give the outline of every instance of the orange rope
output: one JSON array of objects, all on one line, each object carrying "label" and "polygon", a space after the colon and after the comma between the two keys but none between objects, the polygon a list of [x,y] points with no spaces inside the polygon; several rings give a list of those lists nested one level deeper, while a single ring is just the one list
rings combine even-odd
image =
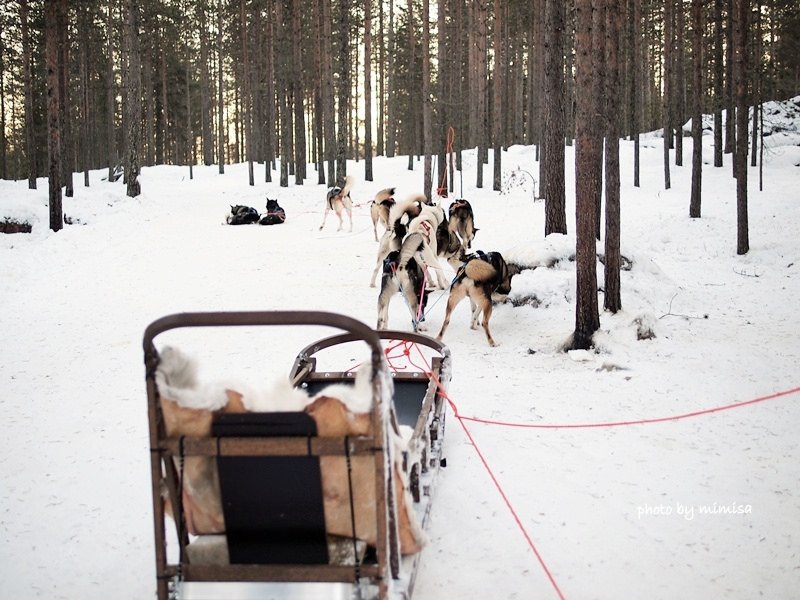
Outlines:
[{"label": "orange rope", "polygon": [[442,197],[446,197],[448,190],[447,184],[449,171],[449,162],[447,159],[448,155],[452,154],[455,134],[454,128],[451,125],[448,129],[445,150],[445,167],[437,192]]}]

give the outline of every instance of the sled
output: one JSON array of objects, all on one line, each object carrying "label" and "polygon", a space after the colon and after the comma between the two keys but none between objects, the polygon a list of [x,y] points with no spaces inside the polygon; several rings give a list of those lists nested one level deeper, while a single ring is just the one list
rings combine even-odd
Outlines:
[{"label": "sled", "polygon": [[[377,331],[352,318],[328,312],[278,311],[256,312],[181,313],[166,316],[148,325],[143,339],[148,402],[157,589],[158,599],[352,598],[411,599],[420,553],[417,542],[428,521],[436,476],[444,461],[442,454],[445,415],[443,394],[450,377],[450,354],[447,347],[427,336],[401,331]],[[210,434],[168,434],[174,403],[160,392],[157,375],[161,358],[153,340],[160,334],[176,328],[277,326],[328,326],[344,332],[314,342],[299,350],[289,372],[290,389],[321,397],[315,404],[325,408],[327,389],[355,388],[355,370],[320,370],[318,354],[329,349],[338,357],[355,347],[367,345],[368,357],[358,377],[368,377],[369,410],[361,417],[367,433],[328,431],[327,413],[293,411],[214,413],[210,420]],[[224,531],[190,533],[187,524],[197,528],[198,511],[191,500],[191,469],[200,463],[217,471]],[[416,363],[396,368],[389,364],[397,348],[420,355]],[[406,439],[398,443],[398,430],[406,431]],[[330,406],[341,405],[334,397]]]}]

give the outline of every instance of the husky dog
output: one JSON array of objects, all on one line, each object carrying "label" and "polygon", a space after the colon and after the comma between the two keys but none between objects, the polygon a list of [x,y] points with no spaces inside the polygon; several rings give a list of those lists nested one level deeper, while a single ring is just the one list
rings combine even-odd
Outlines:
[{"label": "husky dog", "polygon": [[377,262],[372,274],[370,282],[370,287],[375,287],[377,275],[390,253],[394,251],[399,251],[407,232],[407,225],[397,220],[391,228],[387,228],[380,240],[377,256]]},{"label": "husky dog", "polygon": [[329,212],[334,211],[339,221],[339,226],[337,231],[341,231],[343,226],[342,212],[346,210],[350,223],[349,231],[352,232],[353,223],[352,220],[352,200],[350,196],[350,191],[353,185],[353,178],[347,175],[343,187],[335,186],[329,189],[326,196],[326,202],[323,221],[319,228],[320,232],[324,228]]},{"label": "husky dog", "polygon": [[465,249],[470,249],[472,241],[478,230],[474,225],[474,214],[470,203],[464,199],[457,199],[449,206],[449,226],[450,230],[458,234]]},{"label": "husky dog", "polygon": [[231,205],[231,209],[230,213],[226,218],[226,222],[231,225],[253,224],[259,220],[259,216],[258,212],[255,208],[243,205]]},{"label": "husky dog", "polygon": [[437,339],[441,340],[449,323],[452,312],[456,306],[465,296],[469,296],[472,312],[471,329],[477,329],[481,312],[483,313],[482,323],[489,345],[495,347],[497,343],[492,336],[489,327],[489,320],[491,316],[493,299],[498,300],[501,296],[509,294],[511,287],[511,279],[518,271],[518,267],[508,265],[499,252],[485,253],[481,251],[464,256],[465,262],[457,274],[450,291],[444,320],[441,329],[438,334]]},{"label": "husky dog", "polygon": [[[412,219],[420,214],[422,204],[427,201],[423,194],[414,194],[400,202],[393,202],[388,209],[388,226],[380,240],[376,263],[370,282],[370,287],[375,287],[377,275],[389,253],[395,250],[399,250],[403,240],[406,235],[408,223]],[[376,200],[385,190],[384,190],[376,195]]]},{"label": "husky dog", "polygon": [[388,322],[388,310],[391,299],[398,291],[402,292],[411,314],[414,331],[424,331],[424,326],[420,323],[424,318],[424,312],[427,301],[427,295],[425,291],[425,275],[423,265],[419,263],[415,257],[422,249],[425,244],[422,234],[416,233],[411,233],[404,239],[399,250],[394,250],[389,253],[384,262],[381,289],[378,300],[378,310],[377,329],[386,329]]},{"label": "husky dog", "polygon": [[286,220],[285,210],[279,205],[277,200],[267,198],[266,209],[267,212],[262,215],[259,221],[259,225],[268,225],[281,224]]},{"label": "husky dog", "polygon": [[436,283],[439,289],[447,289],[449,284],[445,276],[438,259],[438,244],[437,233],[445,218],[444,210],[440,207],[421,203],[419,215],[408,223],[408,234],[418,233],[423,237],[424,243],[421,249],[422,258],[426,266],[434,270]]},{"label": "husky dog", "polygon": [[391,208],[396,204],[394,197],[395,188],[387,188],[378,192],[370,204],[370,212],[373,224],[373,229],[375,241],[378,241],[377,230],[377,226],[379,222],[383,225],[385,229],[389,229],[390,225],[389,217]]}]

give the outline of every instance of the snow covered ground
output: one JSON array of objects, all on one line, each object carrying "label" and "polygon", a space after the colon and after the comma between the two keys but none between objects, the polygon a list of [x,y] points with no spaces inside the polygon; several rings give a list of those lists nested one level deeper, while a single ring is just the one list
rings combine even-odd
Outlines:
[{"label": "snow covered ground", "polygon": [[[467,302],[458,307],[445,337],[455,359],[450,395],[463,421],[450,411],[445,449],[448,463],[440,478],[414,599],[463,598],[793,598],[800,586],[800,242],[800,136],[793,124],[766,153],[763,192],[758,189],[757,168],[749,174],[750,253],[736,256],[736,188],[726,154],[724,168],[704,168],[702,219],[688,219],[691,139],[685,140],[685,167],[672,167],[672,189],[664,191],[661,139],[643,139],[641,188],[632,187],[632,143],[622,142],[622,252],[633,264],[622,276],[622,313],[602,315],[594,353],[559,351],[574,327],[574,236],[543,236],[543,202],[535,202],[527,171],[536,176],[533,148],[514,146],[503,155],[504,193],[475,189],[475,151],[464,154],[463,194],[476,210],[477,249],[494,250],[531,268],[514,278],[511,301],[495,308],[491,323],[499,348],[489,348],[482,332],[469,330]],[[75,223],[54,234],[47,227],[47,182],[30,192],[25,181],[0,181],[0,216],[29,221],[33,233],[0,236],[0,331],[0,406],[5,413],[0,472],[0,598],[139,599],[155,595],[146,403],[141,340],[145,325],[167,313],[198,310],[311,309],[338,311],[375,325],[377,290],[368,286],[377,248],[366,203],[379,188],[397,185],[399,198],[421,190],[422,162],[408,172],[406,157],[375,159],[375,182],[363,181],[363,162],[348,165],[356,180],[354,230],[338,232],[331,220],[320,233],[325,192],[312,169],[305,185],[281,189],[276,183],[247,186],[247,165],[195,167],[192,181],[185,166],[144,168],[140,198],[126,198],[123,184],[103,182],[104,171],[92,172],[89,189],[75,176],[75,199],[64,198],[64,211]],[[164,337],[203,353],[202,378],[234,377],[260,386],[287,374],[297,350],[331,330],[299,329],[171,332]],[[230,204],[248,204],[263,212],[266,197],[277,197],[288,215],[284,226],[226,226],[223,221]],[[443,292],[432,293],[427,321],[435,334],[444,315]],[[567,148],[568,229],[574,233],[573,155]],[[409,329],[408,311],[399,297],[391,304],[390,327]],[[701,411],[776,395],[771,398],[710,414]],[[640,327],[652,328],[654,339],[637,340]],[[706,137],[705,162],[713,155]],[[659,419],[700,412],[678,420]]]}]

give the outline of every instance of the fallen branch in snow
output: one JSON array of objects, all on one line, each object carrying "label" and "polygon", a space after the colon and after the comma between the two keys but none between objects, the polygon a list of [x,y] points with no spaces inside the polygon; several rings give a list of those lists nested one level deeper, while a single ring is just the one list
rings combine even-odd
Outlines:
[{"label": "fallen branch in snow", "polygon": [[737,271],[735,267],[734,266],[733,271],[740,276],[757,278],[760,277],[755,268],[754,269],[752,274],[748,273],[743,269],[741,271]]},{"label": "fallen branch in snow", "polygon": [[708,319],[709,317],[707,313],[702,316],[698,316],[688,315],[677,313],[672,313],[672,304],[674,300],[678,293],[676,292],[671,299],[669,305],[668,312],[660,316],[659,319],[661,319],[667,316],[673,316],[680,317],[688,319]]}]

